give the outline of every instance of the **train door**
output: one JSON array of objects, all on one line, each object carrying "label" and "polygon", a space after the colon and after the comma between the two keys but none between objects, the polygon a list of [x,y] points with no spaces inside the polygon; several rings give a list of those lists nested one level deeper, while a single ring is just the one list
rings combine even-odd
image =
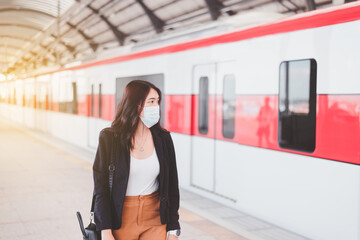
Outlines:
[{"label": "train door", "polygon": [[214,183],[215,145],[215,138],[214,140],[215,132],[215,97],[214,99],[216,83],[215,80],[216,68],[216,64],[208,64],[204,65],[198,65],[193,68],[192,91],[193,96],[192,100],[193,102],[192,117],[191,158],[191,184],[195,186],[211,192],[214,191]]},{"label": "train door", "polygon": [[195,66],[193,72],[193,93],[192,104],[193,108],[192,117],[192,138],[191,142],[192,146],[191,155],[191,184],[197,187],[217,194],[230,200],[235,201],[236,197],[233,190],[233,184],[234,174],[237,174],[233,166],[236,166],[236,152],[237,146],[235,142],[231,142],[235,135],[235,114],[236,96],[235,92],[236,88],[234,71],[235,67],[234,62],[229,61]]},{"label": "train door", "polygon": [[[164,116],[165,107],[164,82],[164,74],[159,74],[143,75],[139,76],[121,77],[116,79],[116,86],[115,107],[114,111],[116,111],[117,106],[121,100],[123,92],[125,88],[128,83],[134,80],[142,80],[147,81],[153,84],[161,90],[162,94],[161,99],[162,99],[160,112],[161,110],[161,115]],[[160,124],[162,126],[164,126],[164,117],[161,117]]]},{"label": "train door", "polygon": [[234,180],[239,173],[239,160],[237,156],[238,146],[237,141],[234,141],[235,137],[235,127],[236,105],[236,83],[235,72],[236,66],[234,61],[229,61],[227,62],[219,62],[216,66],[216,85],[215,94],[216,92],[215,121],[216,125],[215,132],[215,172],[214,170],[215,182],[214,191],[220,196],[224,197],[236,203],[237,198],[234,189]]}]

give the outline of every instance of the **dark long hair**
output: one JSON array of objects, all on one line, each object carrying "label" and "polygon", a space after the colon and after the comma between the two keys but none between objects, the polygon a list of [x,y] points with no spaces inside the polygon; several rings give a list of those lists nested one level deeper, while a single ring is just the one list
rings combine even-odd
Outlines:
[{"label": "dark long hair", "polygon": [[[115,132],[118,132],[121,138],[125,148],[132,150],[134,147],[131,140],[134,140],[134,135],[138,125],[139,121],[141,121],[139,116],[144,106],[146,98],[151,88],[157,91],[159,98],[159,106],[161,102],[161,93],[160,89],[153,84],[149,82],[141,80],[133,80],[127,84],[125,88],[120,102],[117,106],[116,115],[111,125],[111,129]],[[160,126],[161,112],[160,113],[160,118],[158,122],[150,128],[157,128],[163,131],[168,131]],[[138,112],[138,106],[141,106],[140,110]]]}]

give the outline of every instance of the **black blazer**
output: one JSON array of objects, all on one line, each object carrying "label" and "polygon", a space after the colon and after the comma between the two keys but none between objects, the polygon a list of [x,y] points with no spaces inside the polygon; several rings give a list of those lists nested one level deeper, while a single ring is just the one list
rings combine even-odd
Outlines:
[{"label": "black blazer", "polygon": [[[125,198],[126,191],[129,174],[130,162],[130,151],[124,148],[118,133],[113,131],[109,128],[105,128],[100,131],[99,138],[99,142],[93,166],[94,192],[95,196],[94,211],[94,220],[97,231],[105,229],[118,229],[121,227],[123,203]],[[178,210],[179,208],[179,197],[178,178],[175,154],[172,138],[169,131],[165,131],[155,126],[150,128],[159,162],[160,168],[160,173],[158,177],[159,181],[160,199],[160,215],[162,224],[167,224],[166,231],[180,229]],[[109,179],[109,165],[111,154],[112,142],[115,148],[114,155],[115,170],[113,175],[112,196],[110,200]]]}]

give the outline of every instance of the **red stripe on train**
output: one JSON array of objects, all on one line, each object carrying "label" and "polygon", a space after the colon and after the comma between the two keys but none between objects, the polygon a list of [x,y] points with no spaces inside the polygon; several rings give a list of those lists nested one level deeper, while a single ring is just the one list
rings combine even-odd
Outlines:
[{"label": "red stripe on train", "polygon": [[[165,95],[165,112],[161,114],[165,119],[165,126],[169,131],[188,135],[192,135],[239,143],[239,144],[299,154],[357,164],[360,164],[360,95],[317,95],[316,143],[316,147],[314,152],[310,154],[302,152],[289,150],[280,148],[277,143],[278,121],[278,100],[277,96],[236,96],[236,103],[235,135],[233,139],[224,138],[222,131],[222,96],[209,96],[209,120],[208,131],[206,135],[201,134],[198,130],[198,95]],[[102,115],[101,119],[112,121],[115,116],[115,95],[102,95]],[[90,117],[91,113],[90,104],[90,95],[86,95],[85,102],[79,102],[78,107],[79,115]],[[261,108],[265,106],[265,98],[269,98],[268,115],[265,120],[259,114]],[[92,117],[98,118],[98,97],[94,95],[94,114]],[[50,110],[58,111],[58,104],[53,102]]]},{"label": "red stripe on train", "polygon": [[[302,152],[289,150],[280,148],[277,143],[278,121],[278,96],[237,96],[236,103],[235,135],[233,139],[224,138],[222,132],[222,101],[221,96],[216,96],[217,110],[215,115],[215,105],[214,96],[209,96],[209,129],[206,135],[200,134],[198,130],[198,95],[166,95],[166,102],[165,127],[170,131],[185,134],[213,138],[220,140],[236,142],[240,144],[305,155],[357,164],[360,164],[360,95],[317,95],[316,145],[315,151],[311,154]],[[269,120],[265,124],[259,115],[260,108],[264,107],[265,97],[270,98]],[[267,126],[266,131],[263,126]]]},{"label": "red stripe on train", "polygon": [[79,97],[78,102],[78,115],[89,117],[100,118],[104,120],[112,121],[115,117],[115,95],[111,94],[112,95],[108,95],[102,94],[101,101],[101,117],[99,117],[99,96],[98,94],[94,94],[93,103],[93,115],[91,115],[91,95],[86,95],[81,98],[82,97]]}]

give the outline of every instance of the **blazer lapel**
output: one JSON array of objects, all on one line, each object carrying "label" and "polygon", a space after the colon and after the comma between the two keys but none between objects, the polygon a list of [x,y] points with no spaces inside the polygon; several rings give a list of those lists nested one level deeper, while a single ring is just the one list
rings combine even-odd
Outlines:
[{"label": "blazer lapel", "polygon": [[[130,150],[125,151],[121,146],[120,148],[120,143],[121,139],[117,136],[114,143],[116,151],[115,158],[115,171],[113,185],[116,185],[122,183],[121,189],[125,189],[128,182],[129,173],[130,167]],[[159,183],[160,193],[163,197],[164,189],[164,179],[167,174],[164,172],[167,170],[165,160],[165,154],[163,148],[163,143],[158,129],[152,127],[150,128],[155,148],[159,163],[160,169],[160,176]],[[113,191],[115,195],[122,195],[118,191],[119,187],[113,187]],[[124,195],[126,193],[121,193]]]}]

